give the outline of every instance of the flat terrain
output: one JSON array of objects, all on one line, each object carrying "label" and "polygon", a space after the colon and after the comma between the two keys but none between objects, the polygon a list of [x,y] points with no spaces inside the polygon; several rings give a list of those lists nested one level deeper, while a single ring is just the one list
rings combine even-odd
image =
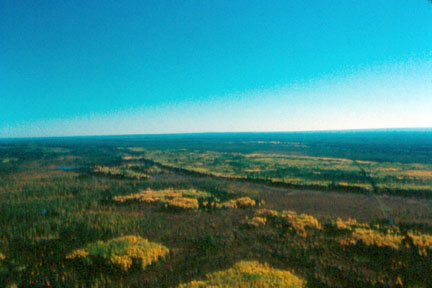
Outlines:
[{"label": "flat terrain", "polygon": [[32,287],[204,287],[208,285],[227,285],[244,287],[269,285],[267,279],[279,279],[271,287],[328,287],[430,287],[432,271],[432,131],[376,131],[312,133],[257,133],[96,137],[8,140],[0,140],[0,282],[7,286]]}]

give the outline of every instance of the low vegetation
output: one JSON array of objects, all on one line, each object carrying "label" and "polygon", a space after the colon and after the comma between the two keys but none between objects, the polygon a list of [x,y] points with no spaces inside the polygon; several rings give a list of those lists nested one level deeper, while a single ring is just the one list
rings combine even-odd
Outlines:
[{"label": "low vegetation", "polygon": [[423,138],[413,146],[405,146],[407,139],[395,144],[394,139],[383,145],[373,137],[372,144],[359,140],[338,138],[330,143],[324,138],[287,140],[258,135],[237,137],[207,136],[200,140],[188,140],[177,136],[173,138],[130,138],[112,139],[92,138],[8,141],[0,143],[0,266],[0,287],[168,287],[227,286],[230,282],[247,287],[287,287],[286,279],[298,279],[304,287],[429,287],[432,279],[432,203],[422,194],[415,192],[428,187],[432,152]]}]

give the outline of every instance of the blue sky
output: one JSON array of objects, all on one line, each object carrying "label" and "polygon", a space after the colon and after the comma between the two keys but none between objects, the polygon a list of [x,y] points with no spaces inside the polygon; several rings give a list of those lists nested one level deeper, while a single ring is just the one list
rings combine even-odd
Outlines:
[{"label": "blue sky", "polygon": [[425,0],[385,0],[257,1],[26,1],[0,0],[0,137],[84,135],[224,131],[283,131],[407,127],[432,127],[432,2]]}]

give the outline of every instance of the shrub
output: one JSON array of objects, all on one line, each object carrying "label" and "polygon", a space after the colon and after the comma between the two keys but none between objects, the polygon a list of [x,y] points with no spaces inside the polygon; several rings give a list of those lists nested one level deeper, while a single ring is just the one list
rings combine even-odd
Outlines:
[{"label": "shrub", "polygon": [[84,248],[75,250],[66,256],[66,259],[74,260],[91,265],[101,261],[108,267],[114,267],[126,271],[135,266],[142,269],[169,253],[169,249],[162,245],[156,243],[150,242],[146,239],[136,236],[124,236],[106,241],[99,241],[88,245]]},{"label": "shrub", "polygon": [[193,281],[186,284],[181,284],[179,288],[190,288],[213,287],[232,287],[245,288],[254,287],[258,288],[275,287],[287,288],[294,287],[302,287],[305,285],[305,281],[292,274],[291,272],[272,268],[266,264],[261,264],[256,261],[240,261],[231,268],[224,271],[216,272],[206,275],[206,279],[202,281]]}]

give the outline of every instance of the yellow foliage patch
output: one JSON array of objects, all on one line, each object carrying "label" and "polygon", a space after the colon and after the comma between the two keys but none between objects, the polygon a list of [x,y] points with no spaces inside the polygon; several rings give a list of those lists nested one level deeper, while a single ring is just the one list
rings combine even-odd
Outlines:
[{"label": "yellow foliage patch", "polygon": [[231,200],[227,201],[223,203],[218,204],[217,202],[216,207],[219,208],[236,209],[237,207],[236,202],[234,200]]},{"label": "yellow foliage patch", "polygon": [[148,189],[140,193],[124,196],[115,196],[113,199],[114,201],[122,203],[131,202],[137,202],[152,203],[159,202],[166,199],[172,199],[177,198],[182,196],[182,191],[184,190],[175,190],[171,188],[168,189],[155,191],[155,190]]},{"label": "yellow foliage patch", "polygon": [[399,249],[404,237],[389,229],[386,234],[381,232],[370,229],[364,228],[355,228],[352,234],[349,238],[343,237],[345,238],[340,239],[339,243],[346,245],[354,245],[360,242],[368,246],[387,247],[395,249]]},{"label": "yellow foliage patch", "polygon": [[365,223],[360,223],[355,219],[348,218],[347,220],[343,220],[339,218],[338,217],[335,224],[338,230],[350,230],[350,231],[357,227],[358,228],[367,228],[371,227],[367,224]]},{"label": "yellow foliage patch", "polygon": [[129,269],[132,265],[133,264],[132,259],[129,255],[125,255],[121,256],[114,255],[110,258],[110,262],[114,265],[120,268],[125,271],[129,270]]},{"label": "yellow foliage patch", "polygon": [[207,195],[205,192],[197,191],[193,189],[187,190],[175,190],[172,188],[161,190],[157,190],[157,191],[149,189],[137,194],[135,194],[124,196],[116,196],[112,199],[116,202],[121,203],[137,203],[158,204],[163,206],[163,207],[176,209],[191,210],[198,209],[199,205],[198,200],[194,197],[204,197]]},{"label": "yellow foliage patch", "polygon": [[306,228],[313,228],[319,230],[323,228],[317,219],[310,215],[305,214],[297,215],[295,212],[291,211],[284,211],[281,216],[286,222],[287,223],[292,226],[292,228],[301,236],[306,238],[307,234]]},{"label": "yellow foliage patch", "polygon": [[254,207],[256,206],[256,201],[252,199],[249,197],[240,197],[242,198],[233,199],[222,203],[217,206],[220,208],[231,208],[235,209],[236,208],[240,208],[244,209]]},{"label": "yellow foliage patch", "polygon": [[124,271],[128,271],[135,263],[139,268],[144,268],[161,258],[165,256],[169,253],[169,249],[160,244],[152,242],[137,236],[129,235],[112,239],[108,241],[99,241],[88,245],[84,248],[75,250],[66,256],[67,259],[76,260],[82,260],[86,259],[88,263],[92,264],[94,259],[100,259],[104,260],[106,265],[116,267]]},{"label": "yellow foliage patch", "polygon": [[73,251],[65,257],[67,258],[65,259],[69,259],[86,258],[88,256],[88,252],[82,249],[78,249]]},{"label": "yellow foliage patch", "polygon": [[[203,199],[212,198],[212,195],[206,192],[200,191],[193,189],[183,189],[175,190],[172,188],[161,190],[154,190],[148,189],[139,193],[130,195],[113,197],[113,201],[120,203],[137,203],[158,204],[163,207],[181,210],[195,210],[200,208],[198,199]],[[257,206],[256,201],[248,197],[240,197],[242,198],[233,199],[222,203],[218,203],[213,201],[201,201],[201,206],[209,208],[241,208],[243,209]]]},{"label": "yellow foliage patch", "polygon": [[170,208],[177,209],[181,209],[185,210],[190,209],[197,209],[199,208],[199,204],[197,199],[196,199],[180,197],[168,201],[166,205]]},{"label": "yellow foliage patch", "polygon": [[246,219],[245,224],[250,227],[257,227],[265,225],[267,221],[267,219],[263,217],[256,216],[251,219]]},{"label": "yellow foliage patch", "polygon": [[270,217],[277,216],[278,214],[279,213],[275,210],[267,209],[259,209],[256,213],[257,216]]},{"label": "yellow foliage patch", "polygon": [[273,268],[266,264],[261,264],[256,261],[242,261],[237,263],[231,268],[226,270],[213,273],[206,275],[206,279],[202,281],[193,281],[185,284],[181,284],[179,288],[227,287],[248,288],[268,288],[272,287],[277,288],[293,288],[302,287],[305,285],[305,281],[288,271]]},{"label": "yellow foliage patch", "polygon": [[256,205],[256,201],[248,197],[240,197],[242,198],[235,199],[236,206],[239,208],[245,208],[254,207]]},{"label": "yellow foliage patch", "polygon": [[322,226],[316,218],[310,215],[304,214],[299,215],[293,211],[283,211],[279,212],[274,210],[264,209],[260,209],[256,212],[256,216],[265,218],[283,226],[288,226],[290,230],[294,231],[297,234],[303,237],[307,237],[307,230],[312,229],[321,230]]}]

